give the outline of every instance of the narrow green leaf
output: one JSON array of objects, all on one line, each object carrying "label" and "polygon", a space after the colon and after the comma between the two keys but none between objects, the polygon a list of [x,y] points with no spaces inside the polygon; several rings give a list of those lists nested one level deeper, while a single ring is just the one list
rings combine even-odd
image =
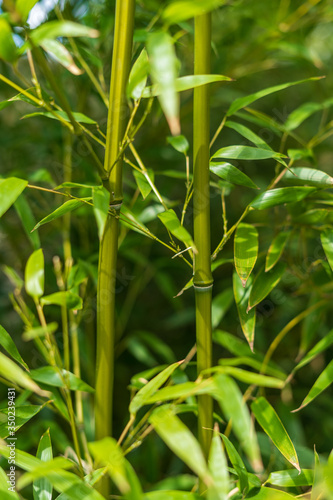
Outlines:
[{"label": "narrow green leaf", "polygon": [[320,340],[296,366],[293,370],[293,372],[295,372],[306,365],[310,362],[317,356],[333,344],[333,330],[332,330]]},{"label": "narrow green leaf", "polygon": [[51,58],[58,62],[74,75],[81,75],[83,72],[75,63],[72,56],[65,46],[57,40],[51,39],[45,39],[41,44],[42,48],[51,56]]},{"label": "narrow green leaf", "polygon": [[176,150],[181,153],[182,153],[186,156],[189,149],[189,145],[188,141],[184,135],[180,135],[176,136],[171,136],[167,137],[167,142]]},{"label": "narrow green leaf", "polygon": [[285,129],[289,132],[294,130],[300,126],[303,122],[313,114],[323,109],[328,107],[333,104],[332,100],[322,103],[308,102],[304,103],[300,106],[290,113],[284,125]]},{"label": "narrow green leaf", "polygon": [[35,338],[45,336],[46,334],[46,330],[49,334],[51,334],[55,333],[58,327],[58,325],[56,322],[52,322],[47,324],[47,331],[44,327],[40,327],[32,328],[27,330],[23,333],[22,337],[24,341],[29,341]]},{"label": "narrow green leaf", "polygon": [[[0,217],[12,206],[19,196],[23,191],[28,183],[28,181],[14,177],[4,179],[0,179]],[[1,33],[1,26],[0,31]]]},{"label": "narrow green leaf", "polygon": [[272,150],[264,149],[250,146],[236,145],[234,146],[230,146],[219,149],[216,153],[213,154],[212,158],[240,159],[241,160],[257,160],[273,158],[279,160],[282,158],[286,158],[286,156],[280,153],[278,153]]},{"label": "narrow green leaf", "polygon": [[12,30],[7,20],[2,16],[0,16],[0,59],[12,63],[16,60],[17,56],[17,50],[12,34]]},{"label": "narrow green leaf", "polygon": [[310,186],[321,187],[333,187],[333,177],[320,170],[315,169],[306,167],[291,167],[291,169],[284,175],[283,180],[294,184],[298,184]]},{"label": "narrow green leaf", "polygon": [[65,306],[69,309],[80,310],[83,306],[83,302],[81,297],[74,293],[70,291],[59,291],[61,292],[56,292],[52,294],[45,296],[41,299],[41,303],[43,306],[48,305],[54,305]]},{"label": "narrow green leaf", "polygon": [[[70,122],[70,121],[66,112],[60,110],[56,110],[56,115],[50,112],[36,112],[25,115],[20,119],[25,119],[34,117],[38,116],[42,116],[55,120],[59,120],[58,116],[59,117],[68,122]],[[96,123],[94,120],[83,114],[78,112],[72,112],[72,114],[75,120],[79,123],[83,123],[95,125]]]},{"label": "narrow green leaf", "polygon": [[15,5],[15,9],[20,15],[23,24],[25,24],[28,18],[29,14],[31,10],[38,1],[39,0],[16,0]]},{"label": "narrow green leaf", "polygon": [[286,269],[286,264],[281,262],[280,262],[275,265],[275,267],[266,273],[263,267],[257,275],[253,283],[253,286],[250,293],[248,307],[247,311],[249,311],[263,300],[277,285],[281,279]]},{"label": "narrow green leaf", "polygon": [[110,194],[108,190],[104,187],[95,187],[92,192],[93,196],[94,213],[97,224],[98,230],[99,239],[101,240],[104,232],[105,224],[107,219],[109,207],[110,199]]},{"label": "narrow green leaf", "polygon": [[247,312],[248,302],[252,287],[252,276],[247,281],[245,288],[244,287],[241,280],[235,271],[233,275],[233,289],[239,318],[242,330],[247,341],[250,347],[251,351],[253,351],[256,317],[256,313],[255,309],[250,310],[252,311]]},{"label": "narrow green leaf", "polygon": [[66,387],[68,383],[70,389],[74,391],[94,392],[94,389],[86,383],[72,373],[65,370],[61,370],[51,366],[47,366],[32,370],[31,369],[30,375],[32,379],[38,382],[48,385],[56,387]]},{"label": "narrow green leaf", "polygon": [[[51,483],[45,478],[41,478],[33,482],[33,492],[34,500],[52,500],[52,494],[53,488]],[[48,429],[42,436],[39,443],[36,456],[43,462],[48,462],[53,459],[53,455],[50,434]]]},{"label": "narrow green leaf", "polygon": [[225,127],[230,128],[234,130],[258,147],[262,149],[272,150],[272,148],[260,137],[247,127],[234,121],[229,120],[225,123]]},{"label": "narrow green leaf", "polygon": [[245,174],[237,168],[229,163],[225,162],[210,162],[210,171],[226,181],[235,184],[244,186],[255,189],[259,189],[257,185]]},{"label": "narrow green leaf", "polygon": [[275,486],[286,487],[308,486],[312,486],[313,482],[313,469],[302,469],[301,472],[292,469],[290,470],[276,471],[270,474],[266,482]]},{"label": "narrow green leaf", "polygon": [[288,187],[282,188],[271,189],[259,195],[251,202],[250,206],[256,209],[261,210],[284,204],[289,203],[294,203],[303,200],[307,196],[315,191],[316,189],[312,187]]},{"label": "narrow green leaf", "polygon": [[78,208],[83,206],[85,203],[85,201],[91,201],[91,198],[81,198],[83,199],[79,199],[71,200],[67,201],[50,214],[44,218],[39,222],[37,224],[34,229],[35,230],[39,228],[40,226],[50,222]]},{"label": "narrow green leaf", "polygon": [[323,224],[329,216],[330,214],[329,210],[325,209],[312,209],[295,217],[293,217],[293,222],[298,223],[296,224],[316,225]]},{"label": "narrow green leaf", "polygon": [[165,226],[170,232],[173,235],[185,244],[187,248],[192,246],[192,250],[196,250],[194,243],[191,236],[185,228],[181,225],[179,220],[174,210],[170,209],[158,215],[158,217]]},{"label": "narrow green leaf", "polygon": [[43,24],[31,32],[30,36],[35,46],[36,45],[40,45],[46,40],[51,40],[55,39],[59,37],[87,37],[96,38],[100,35],[98,31],[89,27],[74,22],[68,21],[51,21]]},{"label": "narrow green leaf", "polygon": [[222,292],[216,296],[214,298],[212,302],[212,328],[215,329],[219,324],[231,306],[233,302],[234,295],[233,294],[233,290],[231,287],[226,289]]},{"label": "narrow green leaf", "polygon": [[14,342],[8,332],[0,325],[0,344],[7,352],[12,358],[20,364],[27,370],[29,371],[28,365],[25,362],[22,358]]},{"label": "narrow green leaf", "polygon": [[253,494],[253,496],[251,493],[251,500],[288,500],[295,499],[295,496],[292,495],[282,491],[271,488],[262,487],[259,491]]},{"label": "narrow green leaf", "polygon": [[162,16],[165,22],[169,24],[179,23],[180,22],[201,15],[214,9],[220,6],[225,4],[225,0],[206,0],[203,4],[202,0],[174,0],[167,5],[163,12]]},{"label": "narrow green leaf", "polygon": [[256,471],[262,470],[262,466],[259,447],[249,411],[243,399],[243,396],[237,384],[229,376],[222,374],[214,375],[214,379],[216,386],[216,392],[212,395],[218,402],[224,414],[228,420],[232,422],[232,429],[237,437],[240,444],[248,457],[253,468]]},{"label": "narrow green leaf", "polygon": [[171,409],[166,406],[162,406],[155,409],[148,420],[154,427],[156,432],[172,451],[208,485],[212,480],[202,451],[198,442],[190,431],[182,421],[177,416],[173,414]]},{"label": "narrow green leaf", "polygon": [[142,406],[144,406],[149,399],[168,379],[180,363],[178,362],[172,364],[159,373],[143,387],[137,392],[131,401],[129,406],[129,410],[131,415],[135,415]]},{"label": "narrow green leaf", "polygon": [[147,177],[154,182],[154,174],[153,170],[149,169],[148,171],[144,172],[140,172],[136,170],[132,171],[135,178],[137,184],[142,196],[144,199],[148,196],[152,189],[151,185],[148,181]]},{"label": "narrow green leaf", "polygon": [[29,390],[38,394],[44,397],[48,397],[48,394],[39,387],[25,371],[24,371],[13,361],[0,352],[0,375],[7,380],[19,386]]},{"label": "narrow green leaf", "polygon": [[329,229],[320,234],[322,244],[326,257],[331,268],[333,271],[333,230]]},{"label": "narrow green leaf", "polygon": [[144,89],[146,85],[149,69],[149,64],[147,52],[145,48],[141,52],[139,56],[134,63],[130,73],[128,82],[127,87],[127,96],[137,100],[141,98]]},{"label": "narrow green leaf", "polygon": [[236,449],[229,439],[224,435],[220,434],[225,446],[228,455],[231,463],[233,466],[238,476],[240,483],[240,490],[243,495],[248,491],[249,485],[248,473],[244,464],[244,463]]},{"label": "narrow green leaf", "polygon": [[290,235],[290,231],[281,231],[273,240],[268,250],[266,258],[265,267],[265,273],[272,269],[282,256],[285,247],[287,242]]},{"label": "narrow green leaf", "polygon": [[159,390],[147,399],[146,404],[152,404],[158,402],[167,401],[176,399],[181,398],[185,399],[191,396],[202,394],[212,394],[214,391],[214,384],[212,379],[206,379],[200,382],[192,382],[188,381],[183,383],[165,387]]},{"label": "narrow green leaf", "polygon": [[[4,500],[20,500],[20,498],[16,492],[15,489],[15,481],[13,481],[13,485],[7,482],[9,478],[5,471],[4,471],[2,467],[0,467],[0,489],[1,499]],[[13,490],[9,490],[9,486],[13,488]]]},{"label": "narrow green leaf", "polygon": [[283,380],[252,372],[231,366],[221,366],[217,367],[214,367],[214,370],[231,376],[247,384],[251,384],[256,385],[260,387],[266,387],[277,388],[282,389],[285,385],[285,381]]},{"label": "narrow green leaf", "polygon": [[[47,481],[47,477],[50,473],[59,472],[75,467],[73,461],[63,457],[57,457],[45,462],[41,460],[40,464],[31,471],[26,473],[20,477],[17,483],[17,488],[22,489],[29,485],[31,482],[35,482],[40,479]],[[48,495],[45,500],[50,498]]]},{"label": "narrow green leaf", "polygon": [[44,257],[42,249],[39,249],[32,253],[29,258],[26,265],[25,272],[25,287],[27,294],[36,299],[40,298],[44,293]]},{"label": "narrow green leaf", "polygon": [[129,493],[131,488],[127,478],[125,463],[125,459],[121,447],[117,444],[116,440],[110,437],[106,437],[100,441],[89,443],[89,448],[95,459],[100,465],[107,466],[110,476],[121,492],[123,494]]},{"label": "narrow green leaf", "polygon": [[229,109],[226,116],[231,116],[236,112],[241,109],[248,106],[259,99],[270,94],[283,90],[292,86],[311,81],[315,81],[320,79],[323,77],[315,77],[311,78],[298,81],[285,83],[264,89],[255,93],[234,100]]},{"label": "narrow green leaf", "polygon": [[25,198],[24,194],[21,194],[14,203],[14,207],[21,221],[27,236],[31,243],[34,250],[37,250],[41,245],[39,235],[37,231],[31,232],[36,224],[36,221],[29,204]]},{"label": "narrow green leaf", "polygon": [[251,408],[257,421],[281,453],[300,473],[301,471],[297,455],[295,448],[291,440],[280,419],[274,409],[264,397],[260,397],[252,403]]},{"label": "narrow green leaf", "polygon": [[227,467],[227,462],[218,430],[218,425],[214,430],[214,435],[212,439],[208,463],[210,472],[213,479],[214,483],[208,490],[207,495],[207,500],[227,500],[230,488],[229,481],[229,475]]},{"label": "narrow green leaf", "polygon": [[[46,405],[25,405],[21,406],[19,405],[15,405],[15,433],[32,418],[40,412]],[[0,436],[3,440],[8,437],[10,433],[8,427],[8,412],[10,411],[10,407],[0,410],[0,415],[5,417],[5,422],[1,417],[0,430]]]},{"label": "narrow green leaf", "polygon": [[[189,90],[205,85],[216,82],[225,81],[229,81],[232,79],[223,75],[189,75],[181,77],[175,79],[175,90],[177,93]],[[160,84],[156,84],[151,87],[146,87],[143,92],[142,96],[146,98],[151,97],[157,96],[161,96],[163,88]]]},{"label": "narrow green leaf", "polygon": [[332,384],[333,380],[333,359],[326,367],[319,376],[307,395],[304,399],[301,405],[298,409],[294,410],[294,412],[298,411],[302,409],[310,403],[320,394]]},{"label": "narrow green leaf", "polygon": [[176,54],[172,37],[166,31],[157,31],[148,35],[147,42],[147,50],[149,58],[150,68],[150,72],[153,84],[157,86],[159,90],[159,99],[161,106],[169,125],[172,135],[180,135],[179,109],[180,105],[176,87],[176,81],[178,70],[178,60]]},{"label": "narrow green leaf", "polygon": [[236,271],[242,283],[243,287],[245,287],[247,281],[255,265],[258,255],[258,233],[256,228],[250,224],[240,223],[236,230],[234,241],[234,260]]}]

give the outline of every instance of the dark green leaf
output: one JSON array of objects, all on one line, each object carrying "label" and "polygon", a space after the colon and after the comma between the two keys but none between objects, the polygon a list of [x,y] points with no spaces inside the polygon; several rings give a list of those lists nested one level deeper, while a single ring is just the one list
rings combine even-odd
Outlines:
[{"label": "dark green leaf", "polygon": [[306,167],[291,167],[291,169],[284,175],[283,179],[294,184],[298,184],[319,187],[333,187],[333,178],[324,172],[320,170],[315,169]]},{"label": "dark green leaf", "polygon": [[[56,114],[55,114],[51,112],[36,112],[25,115],[21,118],[24,119],[29,118],[37,116],[42,116],[50,118],[55,120],[59,120],[58,116],[62,118],[64,120],[68,122],[70,122],[70,121],[66,112],[60,110],[56,110]],[[92,124],[96,124],[96,122],[90,118],[85,115],[81,113],[76,112],[72,112],[72,114],[75,120],[79,123]]]},{"label": "dark green leaf", "polygon": [[8,332],[0,325],[0,344],[7,352],[12,358],[20,364],[26,369],[29,370],[28,366],[27,365],[22,358],[16,346]]},{"label": "dark green leaf", "polygon": [[316,189],[312,187],[289,187],[285,188],[278,188],[269,190],[259,195],[251,202],[250,206],[256,209],[261,210],[284,204],[289,203],[294,203],[302,200],[311,193],[313,193]]},{"label": "dark green leaf", "polygon": [[189,148],[189,144],[185,136],[184,135],[180,135],[178,136],[171,136],[167,137],[167,141],[173,148],[179,152],[184,154],[186,156]]},{"label": "dark green leaf", "polygon": [[313,482],[313,471],[310,469],[302,469],[301,472],[293,469],[289,470],[276,471],[270,474],[267,480],[267,483],[277,486],[284,487],[311,486]]},{"label": "dark green leaf", "polygon": [[101,240],[103,235],[106,222],[108,215],[109,206],[110,200],[110,194],[108,190],[104,187],[95,187],[92,192],[93,196],[94,213],[97,224],[98,230],[99,239]]},{"label": "dark green leaf", "polygon": [[223,318],[226,313],[229,309],[233,302],[233,291],[231,287],[225,290],[216,296],[214,298],[212,302],[212,328],[215,329],[219,324]]},{"label": "dark green leaf", "polygon": [[254,281],[249,298],[248,311],[250,310],[262,301],[277,285],[282,277],[286,269],[286,263],[278,262],[273,269],[267,272],[266,273],[263,267],[259,272]]},{"label": "dark green leaf", "polygon": [[[26,423],[43,409],[45,405],[25,405],[23,406],[15,405],[15,433]],[[8,410],[9,412],[11,407],[0,410],[1,419],[0,428],[0,436],[3,440],[8,437],[10,433],[8,427]],[[1,421],[4,419],[1,417],[4,417],[5,421]]]},{"label": "dark green leaf", "polygon": [[306,406],[310,403],[320,394],[332,384],[333,380],[333,359],[326,367],[319,376],[307,395],[304,399],[301,405],[296,411],[300,410]]},{"label": "dark green leaf", "polygon": [[31,371],[30,374],[31,378],[36,381],[48,385],[56,387],[65,387],[68,385],[71,390],[76,391],[90,392],[94,392],[94,389],[77,377],[72,373],[65,370],[61,370],[51,366],[46,366]]},{"label": "dark green leaf", "polygon": [[332,330],[322,338],[307,354],[296,366],[293,370],[293,372],[297,371],[298,370],[310,362],[318,355],[329,347],[333,344],[333,330]]},{"label": "dark green leaf", "polygon": [[14,204],[15,209],[21,221],[25,231],[32,245],[34,250],[36,250],[41,247],[39,235],[37,231],[31,232],[36,224],[35,218],[31,210],[30,206],[25,197],[22,193],[17,199]]},{"label": "dark green leaf", "polygon": [[229,163],[223,162],[210,162],[210,171],[226,181],[235,184],[244,186],[255,189],[259,189],[257,185],[253,183],[253,181],[245,174],[237,168]]},{"label": "dark green leaf", "polygon": [[247,492],[249,486],[248,473],[244,464],[244,463],[236,449],[229,439],[224,435],[220,433],[221,438],[222,438],[228,455],[231,463],[233,466],[238,476],[240,483],[240,490],[243,494]]},{"label": "dark green leaf", "polygon": [[213,158],[239,159],[242,160],[257,160],[273,158],[279,160],[282,158],[286,158],[286,156],[280,153],[278,153],[272,150],[264,149],[248,146],[238,145],[230,146],[219,149],[212,157]]},{"label": "dark green leaf", "polygon": [[289,232],[285,232],[281,231],[273,240],[268,250],[266,258],[265,267],[266,272],[272,269],[279,260],[284,250],[286,244],[291,233]]},{"label": "dark green leaf", "polygon": [[229,120],[225,123],[225,127],[230,128],[234,130],[258,147],[262,149],[272,150],[272,148],[260,137],[247,127],[239,123]]},{"label": "dark green leaf", "polygon": [[332,270],[333,270],[333,230],[329,229],[321,233],[321,242],[326,256],[329,264]]}]

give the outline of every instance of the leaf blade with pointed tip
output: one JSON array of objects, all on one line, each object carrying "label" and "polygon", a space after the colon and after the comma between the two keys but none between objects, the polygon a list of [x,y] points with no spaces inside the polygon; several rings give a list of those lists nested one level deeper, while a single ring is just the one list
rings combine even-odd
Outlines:
[{"label": "leaf blade with pointed tip", "polygon": [[207,500],[227,500],[230,487],[229,486],[229,475],[227,467],[227,462],[219,433],[218,428],[214,430],[214,435],[212,439],[208,462],[211,475],[213,479],[214,483],[208,490],[207,495]]},{"label": "leaf blade with pointed tip", "polygon": [[302,469],[301,472],[293,469],[289,470],[286,470],[271,472],[266,482],[273,485],[283,487],[309,486],[312,486],[313,482],[313,469]]},{"label": "leaf blade with pointed tip", "polygon": [[25,287],[27,294],[34,298],[35,300],[41,297],[44,293],[44,257],[42,249],[39,249],[32,253],[29,258],[26,265],[25,272]]},{"label": "leaf blade with pointed tip", "polygon": [[266,258],[265,267],[266,272],[273,268],[280,258],[284,250],[286,244],[290,235],[289,231],[284,232],[280,232],[273,240],[268,250]]},{"label": "leaf blade with pointed tip", "polygon": [[45,23],[41,25],[37,28],[30,32],[30,36],[35,46],[36,45],[40,45],[46,40],[55,39],[59,37],[79,37],[84,36],[95,38],[99,36],[99,32],[96,30],[78,23],[70,21],[51,21]]},{"label": "leaf blade with pointed tip", "polygon": [[254,338],[255,334],[256,312],[254,308],[247,313],[248,300],[250,295],[252,283],[252,278],[248,279],[247,283],[245,288],[244,288],[240,279],[236,272],[233,275],[233,288],[237,310],[242,330],[247,341],[252,351],[253,351]]},{"label": "leaf blade with pointed tip", "polygon": [[240,483],[240,490],[243,495],[248,491],[249,485],[248,477],[248,473],[245,466],[243,461],[232,442],[223,434],[220,434],[221,438],[222,438],[228,455],[231,463],[233,466],[238,476]]},{"label": "leaf blade with pointed tip", "polygon": [[148,57],[146,49],[143,49],[138,57],[134,63],[129,76],[127,87],[127,96],[132,98],[136,100],[141,98],[143,92],[146,85],[149,69],[149,64]]},{"label": "leaf blade with pointed tip", "polygon": [[34,228],[34,230],[38,229],[40,226],[50,222],[61,217],[67,213],[71,212],[83,206],[84,203],[91,200],[91,198],[83,198],[82,200],[78,199],[71,200],[67,201],[64,203],[50,214],[45,217],[40,221],[37,224]]},{"label": "leaf blade with pointed tip", "polygon": [[245,174],[237,168],[229,163],[225,162],[210,162],[210,171],[212,172],[224,180],[233,184],[241,185],[247,187],[255,189],[259,189],[257,185]]},{"label": "leaf blade with pointed tip", "polygon": [[[182,92],[187,90],[191,90],[198,87],[212,83],[216,82],[227,81],[232,80],[229,77],[221,75],[188,75],[182,77],[176,78],[175,83],[175,88],[176,92]],[[142,97],[146,98],[150,97],[161,96],[163,88],[160,84],[156,84],[151,87],[146,87],[143,92]]]},{"label": "leaf blade with pointed tip", "polygon": [[318,342],[296,366],[293,370],[293,372],[295,372],[310,362],[318,355],[333,344],[333,331],[332,329],[329,333]]},{"label": "leaf blade with pointed tip", "polygon": [[248,310],[249,311],[262,301],[277,285],[281,279],[287,267],[285,263],[278,262],[273,269],[267,272],[262,268],[254,280],[252,289],[249,297]]},{"label": "leaf blade with pointed tip", "polygon": [[15,177],[5,179],[0,179],[0,217],[11,207],[19,196],[23,191],[29,182]]},{"label": "leaf blade with pointed tip", "polygon": [[291,167],[291,169],[284,175],[283,180],[294,184],[298,184],[311,186],[318,187],[332,187],[333,183],[333,177],[324,172],[320,170],[306,167]]},{"label": "leaf blade with pointed tip", "polygon": [[255,265],[258,255],[258,233],[256,228],[250,224],[240,223],[236,230],[234,241],[234,260],[236,271],[244,287]]},{"label": "leaf blade with pointed tip", "polygon": [[258,148],[256,147],[240,145],[235,145],[233,146],[228,146],[220,149],[210,158],[224,158],[228,159],[251,160],[257,160],[268,159],[273,158],[277,160],[281,160],[281,158],[286,158],[286,156],[280,153],[278,153],[272,150]]},{"label": "leaf blade with pointed tip", "polygon": [[29,370],[28,366],[22,358],[14,342],[8,332],[0,325],[0,344],[7,352],[12,358],[20,364],[27,370]]},{"label": "leaf blade with pointed tip", "polygon": [[294,203],[302,200],[317,189],[310,187],[287,187],[285,188],[281,188],[271,189],[259,195],[250,203],[250,207],[260,210],[269,208],[288,203]]},{"label": "leaf blade with pointed tip", "polygon": [[55,367],[51,366],[47,366],[32,370],[30,373],[32,380],[48,385],[55,387],[66,387],[67,383],[70,389],[74,391],[79,390],[79,391],[93,393],[94,389],[82,380],[74,375],[74,374],[65,370],[61,371]]},{"label": "leaf blade with pointed tip", "polygon": [[[53,487],[51,483],[45,478],[41,478],[33,482],[33,492],[34,500],[52,500],[52,495]],[[43,462],[46,462],[53,459],[52,445],[49,431],[46,431],[42,436],[39,443],[36,456]]]},{"label": "leaf blade with pointed tip", "polygon": [[177,23],[184,20],[192,18],[210,11],[224,4],[226,0],[206,0],[203,4],[202,0],[178,0],[172,2],[168,5],[167,5],[162,14],[164,21],[170,24]]},{"label": "leaf blade with pointed tip", "polygon": [[174,210],[170,209],[157,215],[158,217],[165,226],[170,232],[173,235],[181,241],[188,247],[192,247],[193,251],[195,248],[194,243],[191,236],[185,228],[181,224]]},{"label": "leaf blade with pointed tip", "polygon": [[64,306],[70,309],[78,310],[82,309],[83,305],[82,298],[78,295],[70,291],[59,291],[61,292],[56,292],[52,294],[42,297],[41,302],[42,306],[49,305],[53,305]]},{"label": "leaf blade with pointed tip", "polygon": [[110,194],[108,190],[102,186],[93,188],[92,192],[93,196],[92,196],[94,208],[94,213],[98,229],[99,240],[101,240],[103,235],[106,222],[108,215],[109,206],[110,198]]},{"label": "leaf blade with pointed tip", "polygon": [[333,383],[333,359],[321,373],[313,385],[305,398],[299,408],[297,408],[294,412],[298,411],[302,409],[309,404],[320,394],[326,389]]},{"label": "leaf blade with pointed tip", "polygon": [[297,454],[294,446],[280,419],[274,409],[264,397],[260,397],[251,404],[251,408],[257,421],[283,456],[300,472],[300,468]]},{"label": "leaf blade with pointed tip", "polygon": [[329,229],[320,233],[321,241],[326,257],[331,268],[333,271],[333,230]]}]

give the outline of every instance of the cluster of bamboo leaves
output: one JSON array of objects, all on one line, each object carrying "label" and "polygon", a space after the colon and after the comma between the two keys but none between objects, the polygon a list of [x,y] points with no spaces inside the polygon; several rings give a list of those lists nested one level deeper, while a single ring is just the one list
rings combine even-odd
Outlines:
[{"label": "cluster of bamboo leaves", "polygon": [[[123,243],[136,231],[138,244],[148,239],[180,262],[185,282],[179,294],[188,293],[193,286],[191,276],[196,250],[190,227],[186,222],[193,193],[189,140],[183,135],[180,109],[181,93],[213,82],[231,82],[231,77],[218,74],[179,76],[178,39],[194,17],[224,5],[223,1],[173,1],[164,7],[137,47],[127,86],[129,120],[120,149],[132,180],[128,183],[120,215],[109,206],[109,194],[102,182],[103,171],[99,155],[105,146],[105,129],[96,119],[70,108],[65,92],[54,83],[49,55],[76,78],[85,71],[104,105],[108,106],[107,94],[78,49],[76,37],[98,38],[99,33],[90,27],[61,19],[49,21],[31,31],[24,28],[34,2],[17,2],[0,16],[0,57],[15,69],[20,58],[27,58],[31,74],[29,86],[17,74],[0,75],[0,81],[15,93],[0,103],[3,114],[14,102],[31,106],[22,119],[56,120],[66,133],[82,139],[94,160],[94,174],[87,180],[65,179],[61,184],[48,186],[15,173],[0,179],[0,214],[4,219],[13,205],[33,247],[22,274],[8,266],[4,269],[14,288],[10,299],[24,326],[23,340],[31,342],[44,365],[31,370],[20,354],[10,332],[0,328],[0,374],[3,385],[17,388],[16,428],[23,436],[35,415],[52,413],[50,430],[42,431],[35,457],[30,449],[16,450],[16,464],[23,472],[17,480],[17,493],[8,492],[5,459],[0,470],[0,491],[4,499],[32,498],[37,499],[103,499],[98,487],[101,478],[109,475],[118,496],[130,499],[234,499],[332,498],[332,458],[312,453],[313,467],[305,466],[273,402],[280,394],[287,394],[298,371],[319,358],[333,343],[332,330],[319,338],[314,331],[318,311],[330,311],[333,266],[333,233],[331,211],[333,178],[327,172],[330,166],[316,164],[316,148],[331,135],[332,123],[322,123],[309,140],[297,132],[306,120],[329,112],[333,99],[302,103],[282,122],[260,111],[258,100],[307,85],[316,90],[322,76],[286,82],[244,94],[229,102],[212,139],[210,153],[211,189],[221,197],[222,213],[216,245],[212,253],[212,271],[215,276],[227,266],[233,266],[228,288],[213,297],[213,341],[233,354],[195,378],[191,371],[192,352],[181,362],[164,355],[165,364],[152,367],[131,377],[128,421],[117,442],[112,436],[95,442],[89,432],[93,387],[82,380],[78,332],[84,321],[87,283],[96,281],[96,269],[91,262],[55,257],[51,263],[56,280],[52,291],[46,293],[42,226],[62,222],[76,210],[88,219],[92,213],[96,221],[96,239],[102,238],[108,215],[119,218],[122,227],[120,237]],[[284,325],[263,353],[256,341],[256,310],[291,276],[300,274],[294,256],[296,242],[310,247],[315,232],[325,253],[310,265],[316,274],[313,283],[301,283],[296,292],[309,298],[309,305]],[[137,145],[151,115],[161,109],[169,128],[168,145],[183,157],[183,170],[163,173],[185,185],[185,197],[180,204],[161,191],[153,168],[144,162]],[[131,463],[131,454],[154,432],[191,472],[184,491],[172,479],[167,487],[145,489]],[[215,401],[214,429],[207,429],[213,436],[207,460],[193,431],[183,422],[182,414],[197,415],[197,397],[206,393]],[[280,344],[299,323],[310,332],[302,338],[297,362],[292,359],[287,367],[278,366],[272,358]],[[294,410],[302,410],[333,383],[333,361],[324,367]],[[58,207],[36,221],[28,199],[41,189],[59,198]],[[231,305],[235,303],[243,339],[218,328]],[[255,182],[247,169],[247,161],[272,167],[269,183]],[[239,216],[229,225],[229,207],[235,188],[247,191]],[[68,448],[54,457],[54,445],[59,427],[54,425],[55,418],[66,428]],[[1,456],[8,458],[6,409],[1,410]],[[275,151],[256,130],[269,129],[282,143]],[[264,216],[275,223],[275,236],[261,249],[265,236]],[[232,129],[239,143],[225,146],[222,135]],[[198,495],[198,479],[205,485],[204,494]],[[23,38],[19,48],[12,33]],[[287,139],[293,139],[293,148],[286,149]],[[273,457],[273,470],[266,458]],[[36,67],[44,77],[37,79]],[[156,343],[162,351],[168,346]]]}]

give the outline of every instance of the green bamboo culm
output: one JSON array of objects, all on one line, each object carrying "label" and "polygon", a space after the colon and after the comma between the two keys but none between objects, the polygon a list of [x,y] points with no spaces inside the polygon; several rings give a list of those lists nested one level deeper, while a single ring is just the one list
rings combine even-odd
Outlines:
[{"label": "green bamboo culm", "polygon": [[[135,0],[116,0],[116,7],[114,41],[111,74],[110,92],[105,159],[104,166],[105,172],[104,185],[110,193],[110,205],[113,215],[108,215],[100,245],[97,298],[97,338],[96,371],[95,416],[95,439],[99,440],[112,434],[114,367],[115,313],[115,292],[118,243],[119,221],[115,215],[119,214],[123,198],[122,185],[122,158],[119,154],[120,146],[128,117],[126,99],[126,86],[130,69],[132,50],[135,4]],[[102,494],[107,497],[109,493],[109,480],[103,479],[99,489]]]},{"label": "green bamboo culm", "polygon": [[[197,368],[198,374],[203,370],[211,367],[212,359],[212,337],[211,314],[213,280],[211,270],[210,216],[209,171],[209,145],[210,137],[209,114],[209,90],[207,85],[194,89],[193,135],[194,187],[193,201],[194,207],[194,241],[198,252],[195,256],[194,263],[194,282],[196,306],[196,331],[197,353]],[[209,13],[195,17],[195,46],[194,70],[195,74],[210,74],[211,35],[211,18]],[[204,394],[198,398],[198,437],[206,457],[208,457],[211,439],[211,433],[208,429],[212,429],[212,398]]]}]

